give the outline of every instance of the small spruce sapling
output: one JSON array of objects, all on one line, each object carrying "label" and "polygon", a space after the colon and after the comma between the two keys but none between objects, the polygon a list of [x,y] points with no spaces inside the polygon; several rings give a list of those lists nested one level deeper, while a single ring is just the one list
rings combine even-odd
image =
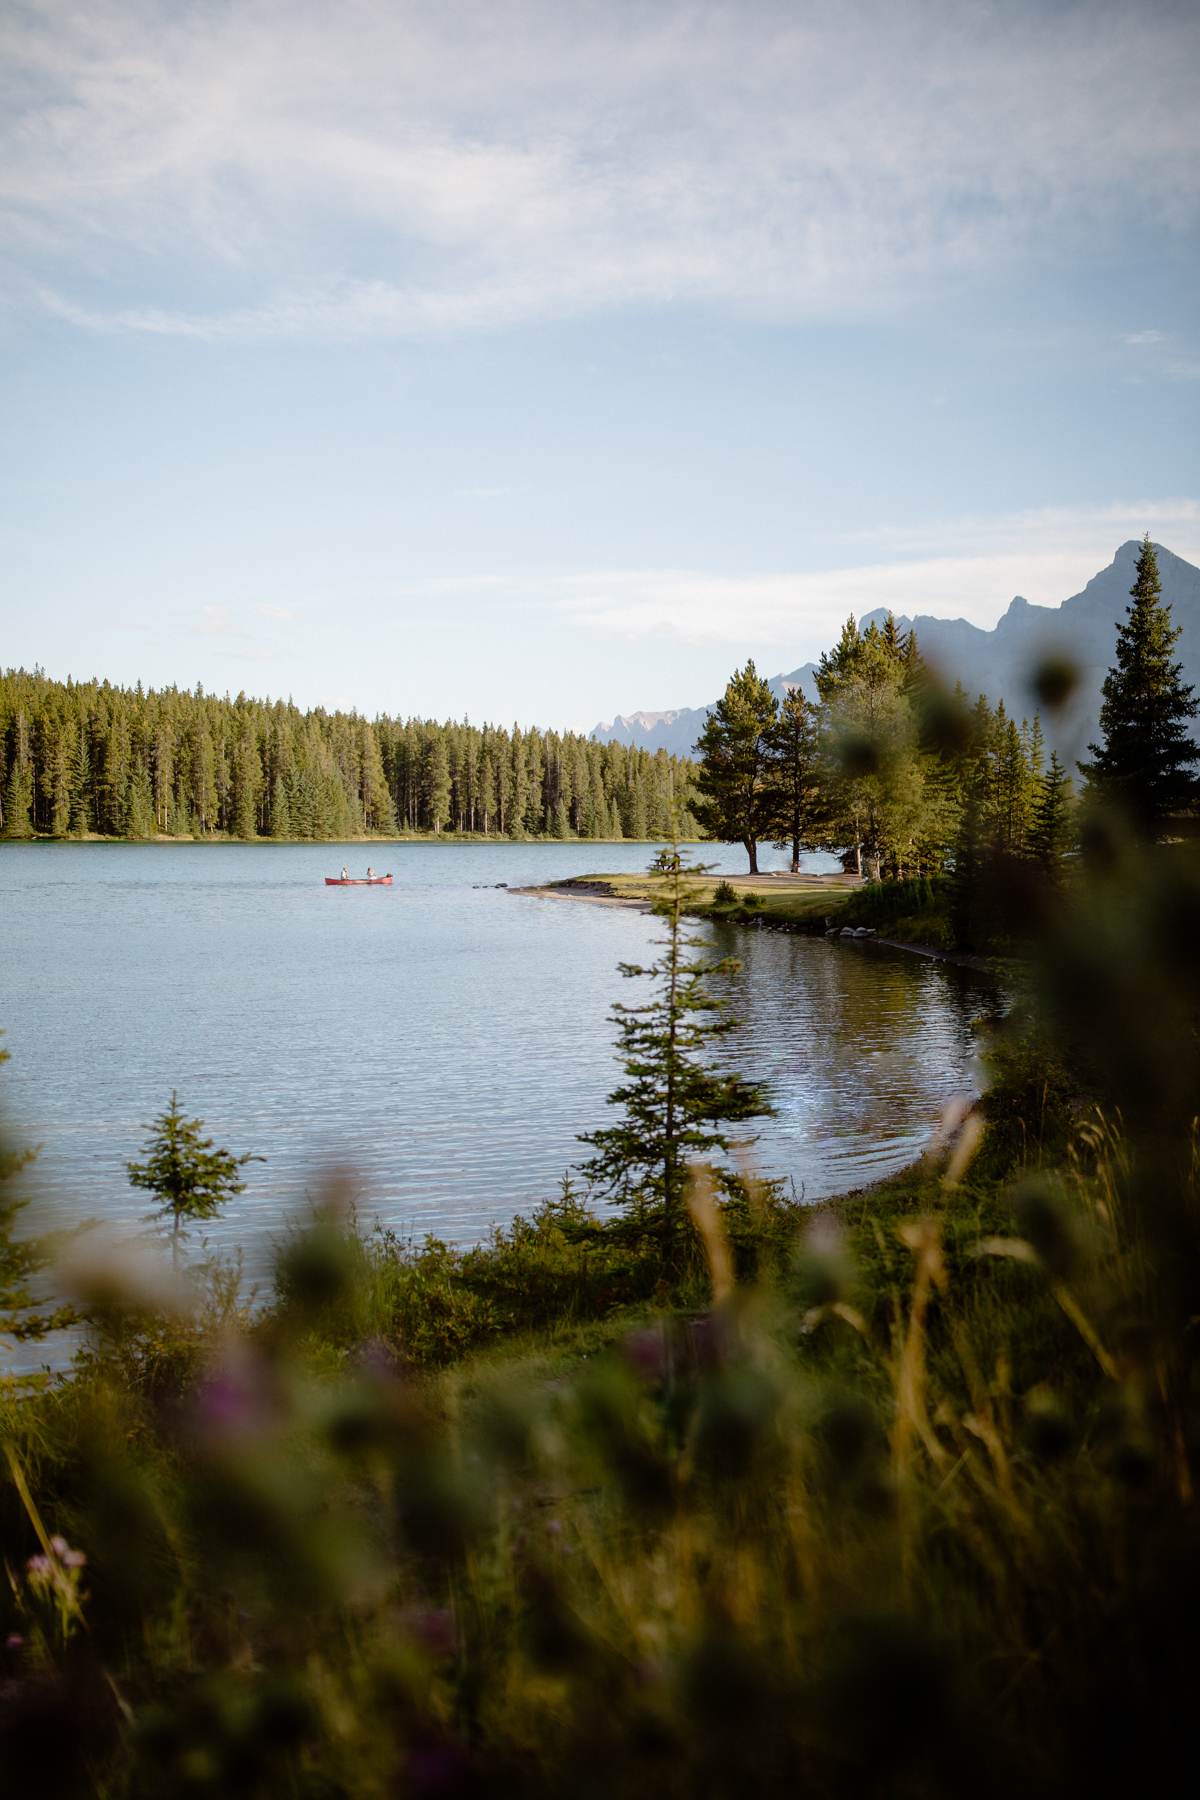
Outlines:
[{"label": "small spruce sapling", "polygon": [[658,1232],[664,1268],[677,1260],[683,1235],[690,1162],[730,1147],[721,1125],[768,1114],[771,1110],[764,1088],[733,1073],[712,1069],[704,1056],[709,1045],[735,1028],[737,1022],[707,986],[709,978],[731,975],[739,966],[735,960],[695,955],[701,942],[683,927],[688,878],[707,871],[687,862],[675,841],[650,866],[664,880],[655,911],[665,924],[660,956],[649,965],[619,964],[621,975],[653,982],[652,996],[641,1007],[614,1003],[613,1016],[627,1079],[608,1096],[609,1104],[622,1109],[620,1122],[582,1137],[595,1153],[581,1168],[590,1183],[623,1199],[636,1229]]},{"label": "small spruce sapling", "polygon": [[169,1107],[147,1127],[146,1160],[126,1164],[130,1183],[155,1195],[162,1203],[148,1216],[155,1221],[170,1221],[173,1266],[177,1268],[181,1242],[190,1224],[218,1217],[225,1204],[246,1187],[239,1171],[249,1162],[267,1160],[248,1152],[238,1157],[202,1136],[203,1120],[187,1118],[180,1109],[173,1090]]}]

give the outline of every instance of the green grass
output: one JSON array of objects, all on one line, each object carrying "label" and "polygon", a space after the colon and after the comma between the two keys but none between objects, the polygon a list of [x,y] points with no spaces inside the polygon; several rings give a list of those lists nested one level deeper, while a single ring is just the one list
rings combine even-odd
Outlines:
[{"label": "green grass", "polygon": [[[1166,1407],[1117,1356],[1116,1322],[1136,1294],[1112,1219],[1121,1143],[1103,1132],[1073,1164],[1058,1204],[1091,1221],[1092,1238],[1068,1274],[1017,1237],[1020,1215],[1001,1180],[945,1182],[945,1158],[805,1218],[768,1209],[760,1273],[714,1307],[699,1246],[681,1281],[640,1294],[610,1292],[614,1271],[637,1272],[638,1255],[593,1231],[590,1272],[554,1210],[474,1254],[368,1236],[331,1211],[283,1247],[279,1304],[253,1319],[225,1294],[187,1323],[114,1313],[73,1379],[4,1409],[0,1426],[15,1480],[0,1490],[0,1527],[13,1580],[0,1625],[10,1637],[6,1747],[14,1779],[59,1793],[380,1794],[420,1786],[428,1768],[497,1793],[774,1794],[800,1758],[806,1791],[958,1795],[963,1783],[1060,1792],[1093,1754],[1094,1715],[1082,1697],[1107,1676],[1112,1632],[1142,1634],[1173,1610],[1179,1548],[1191,1529]],[[50,1577],[29,1573],[41,1530],[87,1555],[81,1573],[50,1554]],[[1183,1671],[1165,1666],[1161,1699],[1186,1717]],[[1129,1695],[1119,1722],[1142,1753],[1140,1698]]]}]

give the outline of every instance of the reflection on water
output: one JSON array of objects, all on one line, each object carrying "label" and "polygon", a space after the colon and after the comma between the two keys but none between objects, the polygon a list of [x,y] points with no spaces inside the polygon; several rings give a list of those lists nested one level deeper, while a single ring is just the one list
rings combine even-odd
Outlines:
[{"label": "reflection on water", "polygon": [[[138,1217],[144,1200],[127,1186],[123,1167],[173,1088],[224,1145],[265,1155],[213,1240],[243,1243],[252,1269],[324,1159],[336,1158],[358,1171],[367,1205],[395,1225],[466,1241],[547,1195],[581,1152],[575,1135],[600,1123],[617,1073],[610,1005],[635,996],[615,970],[621,960],[644,960],[658,924],[639,912],[512,895],[478,883],[522,885],[597,868],[644,868],[650,853],[643,844],[467,846],[6,846],[0,849],[0,1023],[13,1058],[1,1079],[10,1117],[24,1140],[43,1144],[35,1179],[54,1219]],[[731,992],[742,1022],[726,1051],[770,1084],[777,1114],[761,1127],[755,1162],[812,1200],[901,1167],[924,1143],[947,1097],[973,1087],[971,1018],[981,1007],[980,989],[955,969],[876,949],[725,927],[718,947],[744,960]],[[397,875],[393,889],[326,890],[321,877],[370,858]],[[740,852],[705,853],[725,869],[741,867]]]}]

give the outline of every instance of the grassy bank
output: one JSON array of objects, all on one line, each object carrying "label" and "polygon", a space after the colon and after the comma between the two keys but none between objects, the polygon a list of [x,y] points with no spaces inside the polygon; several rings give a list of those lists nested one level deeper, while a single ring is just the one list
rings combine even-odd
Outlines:
[{"label": "grassy bank", "polygon": [[[1015,1199],[992,1177],[945,1186],[945,1167],[917,1170],[806,1224],[779,1215],[742,1234],[731,1288],[713,1243],[669,1286],[634,1248],[558,1212],[467,1256],[361,1237],[332,1209],[281,1251],[278,1305],[253,1320],[219,1279],[191,1312],[108,1307],[75,1378],[4,1409],[0,1521],[10,1569],[0,1743],[14,1781],[65,1794],[769,1794],[801,1770],[808,1792],[1054,1792],[1122,1747],[1144,1767],[1144,1692],[1132,1688],[1098,1728],[1090,1696],[1104,1680],[1108,1701],[1184,1605],[1177,1551],[1189,1540],[1191,1509],[1172,1436],[1178,1421],[1111,1334],[1129,1294],[1112,1226],[1064,1269],[1054,1207],[1078,1204],[1095,1223],[1112,1197],[1117,1143],[1100,1133],[1077,1163],[1069,1196]],[[1168,1662],[1152,1713],[1186,1703]]]},{"label": "grassy bank", "polygon": [[[949,884],[944,878],[868,885],[851,876],[770,875],[707,876],[689,881],[687,911],[695,917],[811,933],[860,925],[896,942],[948,952],[954,949],[950,920]],[[594,873],[550,884],[543,891],[567,896],[605,898],[636,904],[654,905],[663,892],[662,877],[649,873]]]}]

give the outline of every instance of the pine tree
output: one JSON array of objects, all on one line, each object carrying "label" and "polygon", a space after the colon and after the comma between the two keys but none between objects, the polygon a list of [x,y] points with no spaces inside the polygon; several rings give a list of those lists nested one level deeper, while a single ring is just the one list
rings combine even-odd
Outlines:
[{"label": "pine tree", "polygon": [[971,949],[981,942],[985,934],[984,876],[986,861],[984,814],[986,777],[982,760],[969,777],[954,845],[950,897],[950,917],[953,939],[956,949]]},{"label": "pine tree", "polygon": [[149,1215],[152,1220],[170,1220],[173,1262],[177,1267],[181,1241],[190,1223],[216,1218],[229,1200],[245,1189],[239,1172],[248,1162],[266,1160],[249,1152],[237,1157],[202,1136],[203,1120],[184,1117],[173,1091],[170,1106],[147,1127],[146,1160],[126,1164],[131,1184],[156,1196],[162,1204]]},{"label": "pine tree", "polygon": [[1186,723],[1200,712],[1194,689],[1181,681],[1182,665],[1171,657],[1182,628],[1171,625],[1171,606],[1163,604],[1155,549],[1147,535],[1141,548],[1125,622],[1117,625],[1116,661],[1104,680],[1100,724],[1103,743],[1089,745],[1094,761],[1080,766],[1091,791],[1121,810],[1138,834],[1154,840],[1172,817],[1200,803],[1200,778],[1195,771],[1200,749],[1189,734]]},{"label": "pine tree", "polygon": [[909,872],[916,864],[933,819],[934,807],[925,790],[928,759],[921,747],[918,711],[922,666],[913,634],[900,635],[890,614],[881,629],[873,624],[860,634],[853,618],[849,619],[835,648],[821,657],[815,677],[821,703],[819,732],[825,794],[826,842],[831,849],[852,848],[856,871],[876,880]]},{"label": "pine tree", "polygon": [[626,1081],[609,1095],[609,1104],[623,1108],[622,1122],[582,1137],[596,1152],[581,1168],[585,1176],[604,1191],[617,1193],[631,1214],[635,1228],[658,1234],[665,1265],[675,1261],[681,1245],[689,1160],[729,1148],[720,1125],[763,1115],[771,1110],[762,1087],[736,1075],[713,1071],[703,1057],[708,1045],[735,1028],[736,1022],[706,985],[710,978],[736,972],[736,961],[693,955],[701,941],[686,931],[683,922],[687,878],[706,872],[702,865],[690,865],[674,840],[650,867],[664,878],[664,895],[654,909],[664,921],[666,936],[656,940],[664,952],[648,966],[620,964],[623,977],[650,979],[656,986],[650,1001],[640,1006],[613,1005]]},{"label": "pine tree", "polygon": [[775,811],[774,830],[776,843],[783,847],[790,844],[792,873],[798,872],[802,845],[810,838],[820,801],[820,794],[817,778],[817,748],[815,719],[798,686],[785,694],[770,740]]},{"label": "pine tree", "polygon": [[701,761],[696,781],[702,799],[692,807],[706,832],[723,842],[740,842],[748,853],[750,874],[758,874],[757,843],[771,832],[775,798],[772,780],[772,743],[777,720],[777,705],[768,683],[758,676],[752,660],[730,678],[724,694],[706,720],[697,743]]},{"label": "pine tree", "polygon": [[443,733],[435,733],[431,737],[426,750],[423,785],[425,806],[430,829],[439,834],[443,831],[450,819],[451,787],[447,749]]},{"label": "pine tree", "polygon": [[1071,780],[1056,753],[1052,753],[1049,767],[1041,778],[1033,809],[1027,843],[1029,859],[1037,866],[1051,886],[1057,886],[1061,880],[1063,860],[1070,846],[1072,834]]}]

